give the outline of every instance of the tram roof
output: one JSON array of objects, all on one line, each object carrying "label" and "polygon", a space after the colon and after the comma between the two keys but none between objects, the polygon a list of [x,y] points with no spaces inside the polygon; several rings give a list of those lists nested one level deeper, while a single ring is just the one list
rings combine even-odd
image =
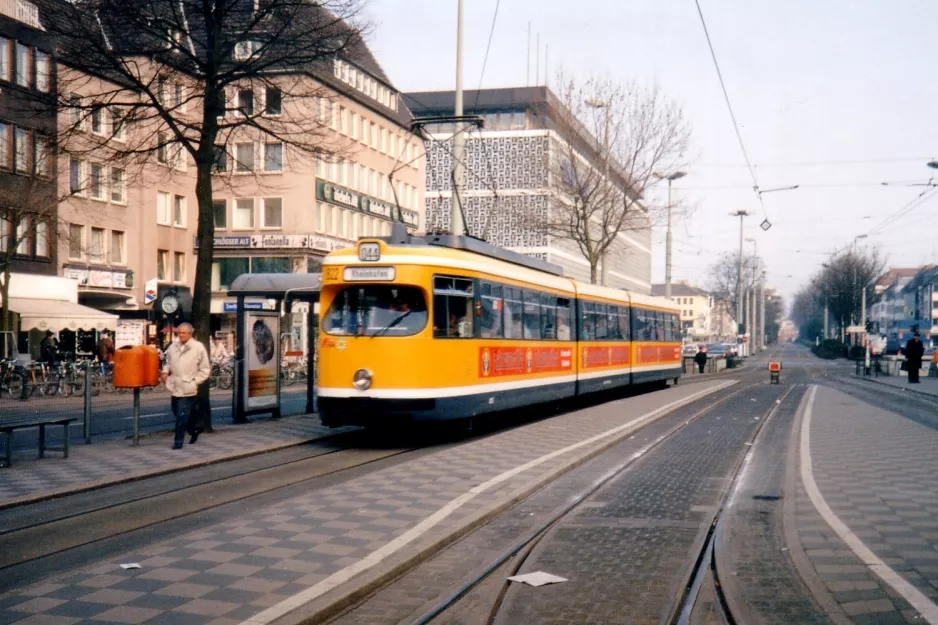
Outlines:
[{"label": "tram roof", "polygon": [[291,299],[296,299],[318,301],[322,283],[321,273],[255,273],[241,275],[234,279],[228,291],[228,296],[242,296],[263,297],[277,299],[284,299],[288,294]]}]

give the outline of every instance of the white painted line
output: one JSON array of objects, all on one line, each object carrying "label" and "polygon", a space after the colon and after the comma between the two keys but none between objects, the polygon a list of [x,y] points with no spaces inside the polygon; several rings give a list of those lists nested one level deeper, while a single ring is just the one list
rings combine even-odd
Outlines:
[{"label": "white painted line", "polygon": [[875,555],[848,526],[841,521],[828,506],[814,480],[810,451],[810,428],[814,401],[817,389],[817,385],[812,385],[806,402],[801,431],[800,447],[802,480],[808,495],[820,515],[852,550],[865,565],[898,593],[931,625],[938,625],[938,606]]},{"label": "white painted line", "polygon": [[542,464],[562,455],[627,430],[635,428],[661,415],[704,396],[731,386],[737,382],[730,380],[709,387],[682,399],[672,402],[623,424],[591,437],[552,452],[506,471],[476,486],[452,500],[403,534],[353,564],[346,567],[314,585],[242,622],[241,625],[266,625],[348,581],[353,577],[373,567],[405,546],[424,535],[456,510],[483,492],[527,470]]}]

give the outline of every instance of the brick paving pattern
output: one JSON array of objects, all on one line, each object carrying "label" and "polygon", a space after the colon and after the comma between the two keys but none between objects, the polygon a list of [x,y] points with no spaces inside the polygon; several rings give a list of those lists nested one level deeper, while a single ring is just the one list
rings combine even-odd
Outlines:
[{"label": "brick paving pattern", "polygon": [[[883,561],[929,598],[938,598],[938,488],[934,479],[938,465],[934,450],[938,442],[938,433],[934,429],[879,408],[837,390],[819,387],[812,417],[811,438],[812,467],[818,487],[832,511]],[[801,544],[818,576],[850,619],[856,623],[921,623],[921,617],[887,585],[871,572],[837,536],[816,511],[805,493],[799,476],[796,522]]]},{"label": "brick paving pattern", "polygon": [[[533,459],[604,432],[649,411],[717,384],[644,395],[549,419],[423,457],[409,463],[379,470],[169,541],[157,544],[42,584],[10,596],[0,597],[0,623],[16,622],[34,615],[42,615],[48,623],[97,622],[107,610],[124,611],[119,617],[154,624],[171,623],[233,625],[317,583],[396,538],[455,497],[486,480]],[[526,484],[539,484],[557,468],[578,458],[586,450],[574,450],[519,474],[461,506],[435,529],[447,533],[482,510],[494,508],[503,497]],[[142,570],[121,570],[119,563],[140,562]]]},{"label": "brick paving pattern", "polygon": [[519,571],[524,573],[542,570],[569,579],[566,583],[538,588],[513,583],[509,590],[496,624],[531,623],[558,624],[605,623],[659,623],[670,607],[689,566],[690,551],[696,539],[703,534],[735,463],[758,424],[758,420],[782,393],[783,386],[760,385],[735,397],[662,443],[630,470],[610,482],[590,498],[590,502],[557,526],[541,541]]},{"label": "brick paving pattern", "polygon": [[311,415],[253,422],[245,425],[216,425],[214,433],[202,435],[194,446],[186,444],[182,450],[171,450],[172,433],[164,433],[140,438],[140,447],[133,447],[130,440],[114,440],[85,445],[79,442],[72,443],[70,457],[66,459],[54,452],[42,459],[16,460],[11,468],[0,468],[0,506],[18,499],[48,495],[55,492],[77,490],[104,483],[123,481],[131,477],[140,477],[178,468],[236,457],[252,450],[260,451],[324,437],[339,431],[322,426],[318,416]]},{"label": "brick paving pattern", "polygon": [[720,539],[717,545],[717,569],[726,592],[731,595],[732,607],[738,611],[748,611],[752,616],[740,613],[734,615],[740,623],[758,619],[761,623],[785,625],[796,623],[801,625],[824,624],[829,622],[827,615],[814,601],[810,591],[801,581],[786,546],[783,528],[783,512],[788,444],[799,402],[806,389],[802,387],[796,388],[766,426],[755,445],[751,461],[723,516]]},{"label": "brick paving pattern", "polygon": [[[469,582],[524,536],[547,521],[563,503],[585,491],[612,468],[641,450],[692,415],[700,407],[696,405],[679,409],[629,437],[595,458],[558,479],[386,587],[348,612],[330,621],[330,625],[384,625],[388,623],[411,622],[421,616],[463,584]],[[506,577],[513,573],[500,571],[492,576],[492,580],[479,586],[433,622],[444,624],[488,623],[487,618]]]}]

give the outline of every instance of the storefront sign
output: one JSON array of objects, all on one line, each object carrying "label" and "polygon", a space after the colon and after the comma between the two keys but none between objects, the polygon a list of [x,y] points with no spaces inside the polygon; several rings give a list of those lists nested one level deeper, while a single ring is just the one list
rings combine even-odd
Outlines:
[{"label": "storefront sign", "polygon": [[279,376],[280,356],[279,352],[280,318],[279,313],[253,312],[245,314],[245,324],[242,329],[245,345],[246,384],[244,390],[244,403],[248,410],[279,407]]},{"label": "storefront sign", "polygon": [[[264,306],[263,302],[244,302],[244,310],[263,310]],[[227,313],[233,313],[237,312],[237,302],[223,302],[223,311]]]},{"label": "storefront sign", "polygon": [[[396,221],[397,209],[393,204],[369,197],[360,195],[342,187],[329,183],[318,181],[316,195],[319,200],[329,202],[347,207],[391,221]],[[401,208],[400,212],[402,221],[409,226],[416,228],[419,224],[419,215],[416,211]]]},{"label": "storefront sign", "polygon": [[[247,248],[251,246],[251,236],[215,236],[213,240],[213,247],[216,249],[230,249]],[[194,237],[194,248],[198,249],[199,245],[198,238]]]},{"label": "storefront sign", "polygon": [[87,269],[64,268],[63,273],[64,277],[76,280],[78,281],[79,286],[84,286],[88,284],[89,272]]},{"label": "storefront sign", "polygon": [[113,285],[113,274],[109,272],[93,270],[89,272],[88,281],[88,286],[94,287],[109,288]]}]

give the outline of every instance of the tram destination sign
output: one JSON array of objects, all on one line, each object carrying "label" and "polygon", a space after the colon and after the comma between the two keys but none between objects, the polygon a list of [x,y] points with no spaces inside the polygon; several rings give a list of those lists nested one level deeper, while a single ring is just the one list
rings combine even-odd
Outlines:
[{"label": "tram destination sign", "polygon": [[396,276],[395,268],[391,267],[345,267],[343,274],[344,280],[348,282],[365,281],[393,281]]}]

